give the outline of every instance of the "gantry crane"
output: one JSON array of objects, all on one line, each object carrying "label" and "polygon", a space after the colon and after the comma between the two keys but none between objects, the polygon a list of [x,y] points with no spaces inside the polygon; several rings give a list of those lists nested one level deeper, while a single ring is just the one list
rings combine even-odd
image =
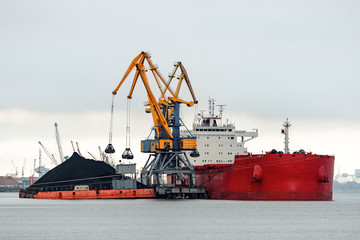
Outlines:
[{"label": "gantry crane", "polygon": [[105,162],[105,160],[104,153],[102,151],[100,146],[98,146],[100,156],[100,160],[104,162]]},{"label": "gantry crane", "polygon": [[64,162],[64,156],[61,143],[60,137],[58,129],[58,125],[55,121],[55,129],[56,139],[58,147],[60,159],[61,162]]},{"label": "gantry crane", "polygon": [[[38,173],[40,178],[50,169],[44,168],[46,167],[42,165],[42,159],[41,148],[39,148],[39,161],[38,166],[35,170],[36,173]],[[35,165],[35,161],[34,159],[34,163]]]},{"label": "gantry crane", "polygon": [[32,174],[33,178],[35,174],[36,162],[36,157],[34,160],[33,172]]},{"label": "gantry crane", "polygon": [[14,161],[12,159],[12,163],[14,168],[15,173],[15,177],[18,177],[18,169],[15,165]]},{"label": "gantry crane", "polygon": [[24,157],[24,161],[22,167],[22,178],[24,178],[25,170],[26,157],[25,159]]},{"label": "gantry crane", "polygon": [[77,150],[79,155],[82,156],[82,155],[79,148],[78,142],[76,142]]},{"label": "gantry crane", "polygon": [[[164,175],[172,177],[172,182],[178,179],[184,179],[186,174],[191,181],[190,185],[193,186],[195,182],[195,172],[186,154],[186,151],[192,151],[194,156],[198,155],[196,148],[196,137],[180,137],[180,128],[183,124],[180,118],[180,104],[185,104],[190,108],[197,102],[186,71],[181,62],[175,63],[175,68],[168,81],[165,80],[158,71],[158,67],[154,65],[150,59],[150,54],[142,51],[138,56],[134,58],[118,85],[112,93],[116,95],[118,91],[132,70],[136,68],[135,75],[127,98],[132,100],[132,95],[139,76],[141,79],[146,90],[149,102],[145,104],[147,113],[151,113],[154,123],[155,135],[154,139],[141,140],[141,151],[145,153],[150,153],[149,157],[141,173],[141,179],[143,184],[150,185],[161,185]],[[159,100],[156,99],[151,89],[144,65],[146,61],[158,87],[160,92],[160,96]],[[184,101],[178,97],[183,79],[185,80],[192,97],[192,101]],[[180,67],[182,72],[175,92],[170,88],[171,82],[175,75],[176,70]],[[165,96],[168,91],[171,96]]]},{"label": "gantry crane", "polygon": [[47,149],[43,146],[43,145],[40,141],[38,142],[41,147],[42,147],[44,151],[50,159],[55,166],[58,166],[58,163],[56,159],[53,154],[50,154]]},{"label": "gantry crane", "polygon": [[[36,167],[34,171],[39,174],[39,178],[40,177],[42,176],[41,172],[42,174],[41,167],[42,167],[41,164],[42,164],[41,161],[41,148],[39,148],[39,165],[38,163],[39,167],[37,169]],[[36,158],[34,161],[34,167],[35,165]]]}]

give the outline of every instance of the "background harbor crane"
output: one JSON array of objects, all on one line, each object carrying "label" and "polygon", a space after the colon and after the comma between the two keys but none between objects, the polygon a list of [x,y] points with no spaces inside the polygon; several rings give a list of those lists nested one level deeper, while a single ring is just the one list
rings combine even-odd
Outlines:
[{"label": "background harbor crane", "polygon": [[58,166],[58,163],[56,159],[53,154],[50,154],[49,152],[41,142],[41,141],[38,142],[39,144],[42,148],[46,154],[50,159],[55,166]]},{"label": "background harbor crane", "polygon": [[63,161],[67,159],[64,158],[64,156],[61,143],[60,137],[58,129],[58,125],[55,121],[55,131],[57,144],[59,152],[60,160],[61,162],[65,162]]}]

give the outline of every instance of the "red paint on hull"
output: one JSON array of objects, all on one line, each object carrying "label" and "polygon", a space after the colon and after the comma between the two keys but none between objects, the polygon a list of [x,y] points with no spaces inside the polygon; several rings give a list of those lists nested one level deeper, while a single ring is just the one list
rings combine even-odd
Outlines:
[{"label": "red paint on hull", "polygon": [[[196,167],[196,183],[200,186],[205,187],[208,193],[209,199],[240,200],[332,200],[332,192],[334,165],[334,156],[307,154],[261,154],[257,155],[236,155],[234,164],[222,165],[208,165]],[[260,172],[262,173],[261,180],[253,177]]]},{"label": "red paint on hull", "polygon": [[93,190],[71,191],[49,191],[39,192],[35,195],[29,196],[29,194],[22,196],[20,192],[20,198],[25,198],[48,199],[123,199],[146,198],[155,198],[155,194],[154,189],[151,188],[147,189],[132,189],[110,190]]}]

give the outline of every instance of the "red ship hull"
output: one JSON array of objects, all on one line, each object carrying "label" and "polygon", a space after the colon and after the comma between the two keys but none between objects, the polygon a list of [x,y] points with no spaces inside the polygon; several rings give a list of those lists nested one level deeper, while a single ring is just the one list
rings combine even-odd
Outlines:
[{"label": "red ship hull", "polygon": [[332,200],[333,173],[334,171],[334,156],[307,154],[269,154],[249,155],[239,155],[235,157],[234,164],[214,165],[196,166],[196,182],[198,186],[206,187],[209,199],[237,200]]}]

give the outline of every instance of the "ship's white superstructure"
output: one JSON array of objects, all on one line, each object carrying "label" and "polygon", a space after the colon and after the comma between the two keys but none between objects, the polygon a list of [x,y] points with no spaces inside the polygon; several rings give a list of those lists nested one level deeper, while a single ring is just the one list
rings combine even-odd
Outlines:
[{"label": "ship's white superstructure", "polygon": [[223,123],[222,119],[223,105],[219,105],[219,115],[215,114],[215,99],[209,99],[209,112],[207,116],[202,113],[198,114],[198,116],[195,120],[191,134],[197,138],[197,149],[200,155],[199,157],[188,157],[193,166],[199,166],[209,164],[230,164],[234,162],[235,155],[247,154],[247,150],[244,146],[245,142],[255,138],[259,135],[257,130],[250,132],[235,129],[235,125],[227,122]]}]

